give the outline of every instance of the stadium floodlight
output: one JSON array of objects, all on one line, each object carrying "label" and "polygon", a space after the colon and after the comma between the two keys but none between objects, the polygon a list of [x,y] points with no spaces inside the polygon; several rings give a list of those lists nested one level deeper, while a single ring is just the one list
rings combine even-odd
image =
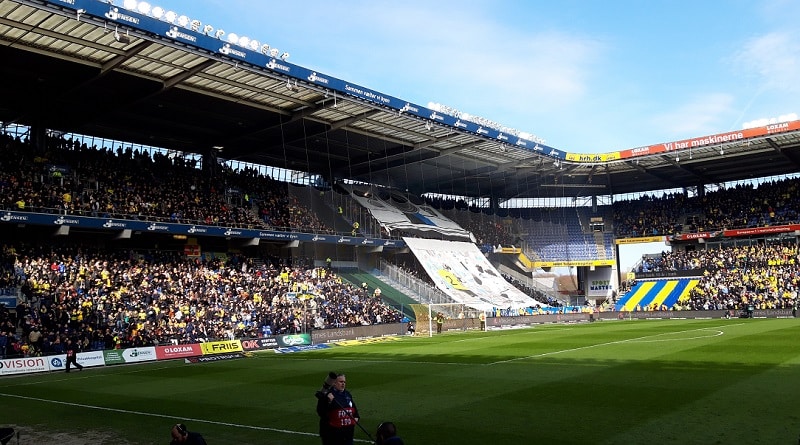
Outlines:
[{"label": "stadium floodlight", "polygon": [[145,15],[150,15],[151,9],[151,5],[147,2],[140,2],[136,7],[137,10],[141,13]]},{"label": "stadium floodlight", "polygon": [[288,59],[290,55],[288,52],[283,52],[280,57],[280,59],[284,61]]},{"label": "stadium floodlight", "polygon": [[115,27],[114,37],[116,41],[123,44],[127,44],[131,43],[131,39],[127,31],[124,35],[119,33],[117,29]]}]

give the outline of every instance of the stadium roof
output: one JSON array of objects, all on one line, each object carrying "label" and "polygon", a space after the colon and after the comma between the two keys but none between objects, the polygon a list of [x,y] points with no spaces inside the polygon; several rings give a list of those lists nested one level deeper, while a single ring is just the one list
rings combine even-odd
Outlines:
[{"label": "stadium roof", "polygon": [[348,179],[390,186],[418,194],[432,193],[499,198],[579,197],[687,187],[791,173],[800,171],[800,121],[601,154],[569,153],[470,122],[462,121],[369,89],[309,70],[254,48],[238,48],[208,35],[97,0],[0,0],[0,77],[0,119],[5,125],[20,124],[202,154],[218,152],[218,157],[320,174],[325,180]]}]

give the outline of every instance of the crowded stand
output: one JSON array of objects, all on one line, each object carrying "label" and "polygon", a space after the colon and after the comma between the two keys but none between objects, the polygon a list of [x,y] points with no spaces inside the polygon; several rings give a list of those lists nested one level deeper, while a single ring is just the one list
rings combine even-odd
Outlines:
[{"label": "crowded stand", "polygon": [[66,339],[78,340],[83,350],[94,350],[156,345],[192,343],[221,339],[249,338],[306,332],[316,329],[338,328],[400,322],[403,314],[381,302],[379,293],[344,282],[328,268],[299,264],[288,265],[272,257],[258,261],[237,255],[209,260],[191,259],[175,252],[155,251],[111,250],[66,244],[62,246],[4,246],[6,260],[13,258],[13,267],[19,279],[28,284],[27,297],[16,309],[15,319],[6,311],[0,312],[0,352],[6,356],[17,354],[62,354]]},{"label": "crowded stand", "polygon": [[701,196],[687,197],[683,194],[667,194],[661,197],[645,196],[635,200],[626,200],[616,201],[613,205],[614,217],[614,232],[617,237],[637,237],[657,235],[670,235],[732,229],[759,227],[796,223],[800,221],[800,198],[797,194],[800,182],[797,178],[786,178],[760,183],[757,188],[752,184],[740,184],[708,192]]},{"label": "crowded stand", "polygon": [[28,141],[3,135],[0,142],[4,156],[0,163],[0,206],[6,210],[28,211],[97,217],[248,228],[260,228],[311,233],[333,233],[320,220],[288,194],[286,185],[251,169],[236,171],[222,165],[211,166],[215,172],[200,171],[192,161],[158,152],[150,153],[129,148],[118,150],[90,148],[76,140],[50,138],[45,152],[34,151]]},{"label": "crowded stand", "polygon": [[[400,322],[403,314],[380,301],[380,296],[342,281],[331,268],[271,257],[255,258],[229,252],[216,257],[191,258],[172,250],[112,249],[74,243],[43,246],[19,243],[5,245],[0,260],[0,288],[19,287],[25,300],[12,311],[0,305],[0,356],[62,353],[67,339],[77,340],[84,351],[275,335],[325,329]],[[28,142],[3,134],[0,143],[4,156],[0,158],[0,205],[7,210],[314,233],[336,233],[288,191],[287,185],[251,168],[235,170],[218,163],[211,172],[182,157],[130,149],[98,149],[71,139],[50,138],[45,150],[33,150]],[[758,245],[669,252],[644,257],[637,272],[698,271],[701,283],[671,309],[690,310],[793,307],[800,275],[797,245]],[[696,198],[677,193],[615,202],[612,206],[614,236],[634,237],[794,223],[798,221],[797,178],[720,189]],[[519,245],[527,234],[548,241],[541,228],[546,224],[562,244],[581,244],[591,252],[572,256],[598,258],[601,250],[609,247],[610,226],[596,233],[584,220],[593,215],[549,209],[520,210],[501,217],[470,206],[464,200],[428,197],[426,202],[472,233],[484,253],[491,253],[495,246]],[[558,307],[563,303],[505,274],[506,281],[547,306]],[[430,279],[413,262],[402,266],[430,284]],[[604,206],[599,214],[609,214]]]},{"label": "crowded stand", "polygon": [[645,258],[639,271],[694,271],[699,278],[699,283],[690,291],[687,299],[676,303],[672,310],[743,310],[751,305],[756,309],[794,309],[800,286],[800,254],[796,243],[777,243],[775,244],[756,244],[689,251],[663,252],[660,256]]}]

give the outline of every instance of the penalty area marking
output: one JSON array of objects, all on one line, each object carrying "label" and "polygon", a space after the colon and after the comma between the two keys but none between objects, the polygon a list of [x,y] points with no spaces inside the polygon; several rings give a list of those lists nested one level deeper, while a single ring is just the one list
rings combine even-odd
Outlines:
[{"label": "penalty area marking", "polygon": [[[699,339],[710,338],[719,336],[724,335],[724,331],[720,330],[716,330],[709,328],[704,328],[699,331],[710,331],[705,335],[701,335],[689,337],[678,337],[674,338],[654,339],[650,340],[640,339],[635,339],[630,341],[630,343],[651,343],[658,342],[681,341],[692,340]],[[682,331],[675,334],[681,334],[689,331]],[[657,334],[660,335],[669,335],[667,334]]]},{"label": "penalty area marking", "polygon": [[[714,330],[724,326],[700,328],[657,334],[622,340],[601,343],[574,348],[546,352],[544,353],[493,362],[486,365],[493,365],[513,362],[527,359],[543,357],[553,355],[598,347],[625,343],[638,342],[648,342],[648,339],[665,335],[678,334],[706,330]],[[737,324],[725,326],[724,327],[741,325],[745,323],[737,323]],[[713,336],[703,336],[698,338],[710,338]],[[689,340],[687,339],[675,339],[678,340]]]},{"label": "penalty area marking", "polygon": [[[13,394],[0,393],[0,397],[6,397],[74,407],[124,414],[169,419],[172,421],[179,419],[192,422],[224,426],[261,431],[267,431],[293,435],[310,436],[318,436],[318,433],[313,433],[268,427],[249,425],[195,418],[186,418],[181,416],[177,416],[154,413],[150,413],[130,410],[98,406],[32,397]],[[356,442],[372,443],[370,440],[355,439]]]}]

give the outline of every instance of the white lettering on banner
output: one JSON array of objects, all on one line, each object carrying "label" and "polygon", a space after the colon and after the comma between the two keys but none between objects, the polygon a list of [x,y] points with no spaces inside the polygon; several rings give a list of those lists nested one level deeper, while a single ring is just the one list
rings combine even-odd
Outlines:
[{"label": "white lettering on banner", "polygon": [[107,222],[103,224],[104,229],[105,228],[115,228],[113,227],[120,228],[125,228],[127,223],[115,222],[112,220],[108,220]]},{"label": "white lettering on banner", "polygon": [[8,222],[9,221],[28,221],[28,216],[14,215],[10,212],[6,212],[0,219],[0,220]]},{"label": "white lettering on banner", "polygon": [[345,90],[378,102],[385,103],[389,103],[390,99],[378,94],[369,91],[365,91],[359,88],[354,87],[348,84],[345,85]]},{"label": "white lettering on banner", "polygon": [[502,133],[499,133],[497,137],[498,140],[508,141],[508,137]]},{"label": "white lettering on banner", "polygon": [[324,84],[328,84],[329,80],[326,78],[319,76],[316,72],[312,72],[311,75],[308,76],[308,80],[312,82],[315,82]]},{"label": "white lettering on banner", "polygon": [[58,218],[53,222],[53,223],[57,225],[63,225],[67,224],[78,225],[79,223],[78,219],[68,218],[62,216]]},{"label": "white lettering on banner", "polygon": [[724,143],[743,139],[744,137],[743,133],[739,132],[735,132],[733,133],[729,133],[694,139],[689,140],[666,143],[664,145],[666,151],[670,151],[686,149],[692,147],[697,147],[706,145]]},{"label": "white lettering on banner", "polygon": [[175,39],[179,38],[193,42],[197,42],[197,38],[194,36],[183,32],[176,26],[172,26],[166,34],[168,37]]},{"label": "white lettering on banner", "polygon": [[188,353],[193,352],[193,347],[189,346],[178,346],[174,347],[168,347],[164,349],[164,352],[168,354],[173,354]]},{"label": "white lettering on banner", "polygon": [[419,113],[419,109],[416,107],[407,102],[399,111],[400,112],[406,112],[410,111],[415,113]]},{"label": "white lettering on banner", "polygon": [[767,125],[766,129],[768,133],[787,131],[789,128],[789,124],[787,123],[781,123],[779,124]]},{"label": "white lettering on banner", "polygon": [[220,53],[226,55],[233,55],[237,56],[241,58],[246,58],[246,53],[242,51],[235,49],[231,47],[231,44],[227,43],[222,47],[219,50]]},{"label": "white lettering on banner", "polygon": [[460,128],[467,128],[467,124],[458,119],[454,124],[455,127]]},{"label": "white lettering on banner", "polygon": [[187,232],[190,233],[206,233],[207,231],[207,229],[206,228],[198,227],[193,225],[193,226],[188,229]]},{"label": "white lettering on banner", "polygon": [[282,340],[286,346],[289,346],[300,345],[304,344],[304,340],[302,337],[290,336],[283,336]]},{"label": "white lettering on banner", "polygon": [[139,19],[119,12],[119,8],[113,7],[106,14],[105,12],[105,16],[111,20],[115,20],[115,21],[119,20],[128,22],[139,25]]},{"label": "white lettering on banner", "polygon": [[156,224],[158,223],[151,223],[147,228],[148,231],[166,230],[170,230],[168,226],[160,225]]},{"label": "white lettering on banner", "polygon": [[478,134],[487,134],[489,133],[487,129],[486,131],[482,126],[478,128],[476,132]]},{"label": "white lettering on banner", "polygon": [[242,231],[230,229],[227,229],[224,233],[225,236],[237,235],[241,235],[242,233]]},{"label": "white lettering on banner", "polygon": [[288,73],[289,73],[291,69],[289,66],[281,64],[274,58],[272,58],[265,66],[270,69],[278,71],[282,71]]}]

